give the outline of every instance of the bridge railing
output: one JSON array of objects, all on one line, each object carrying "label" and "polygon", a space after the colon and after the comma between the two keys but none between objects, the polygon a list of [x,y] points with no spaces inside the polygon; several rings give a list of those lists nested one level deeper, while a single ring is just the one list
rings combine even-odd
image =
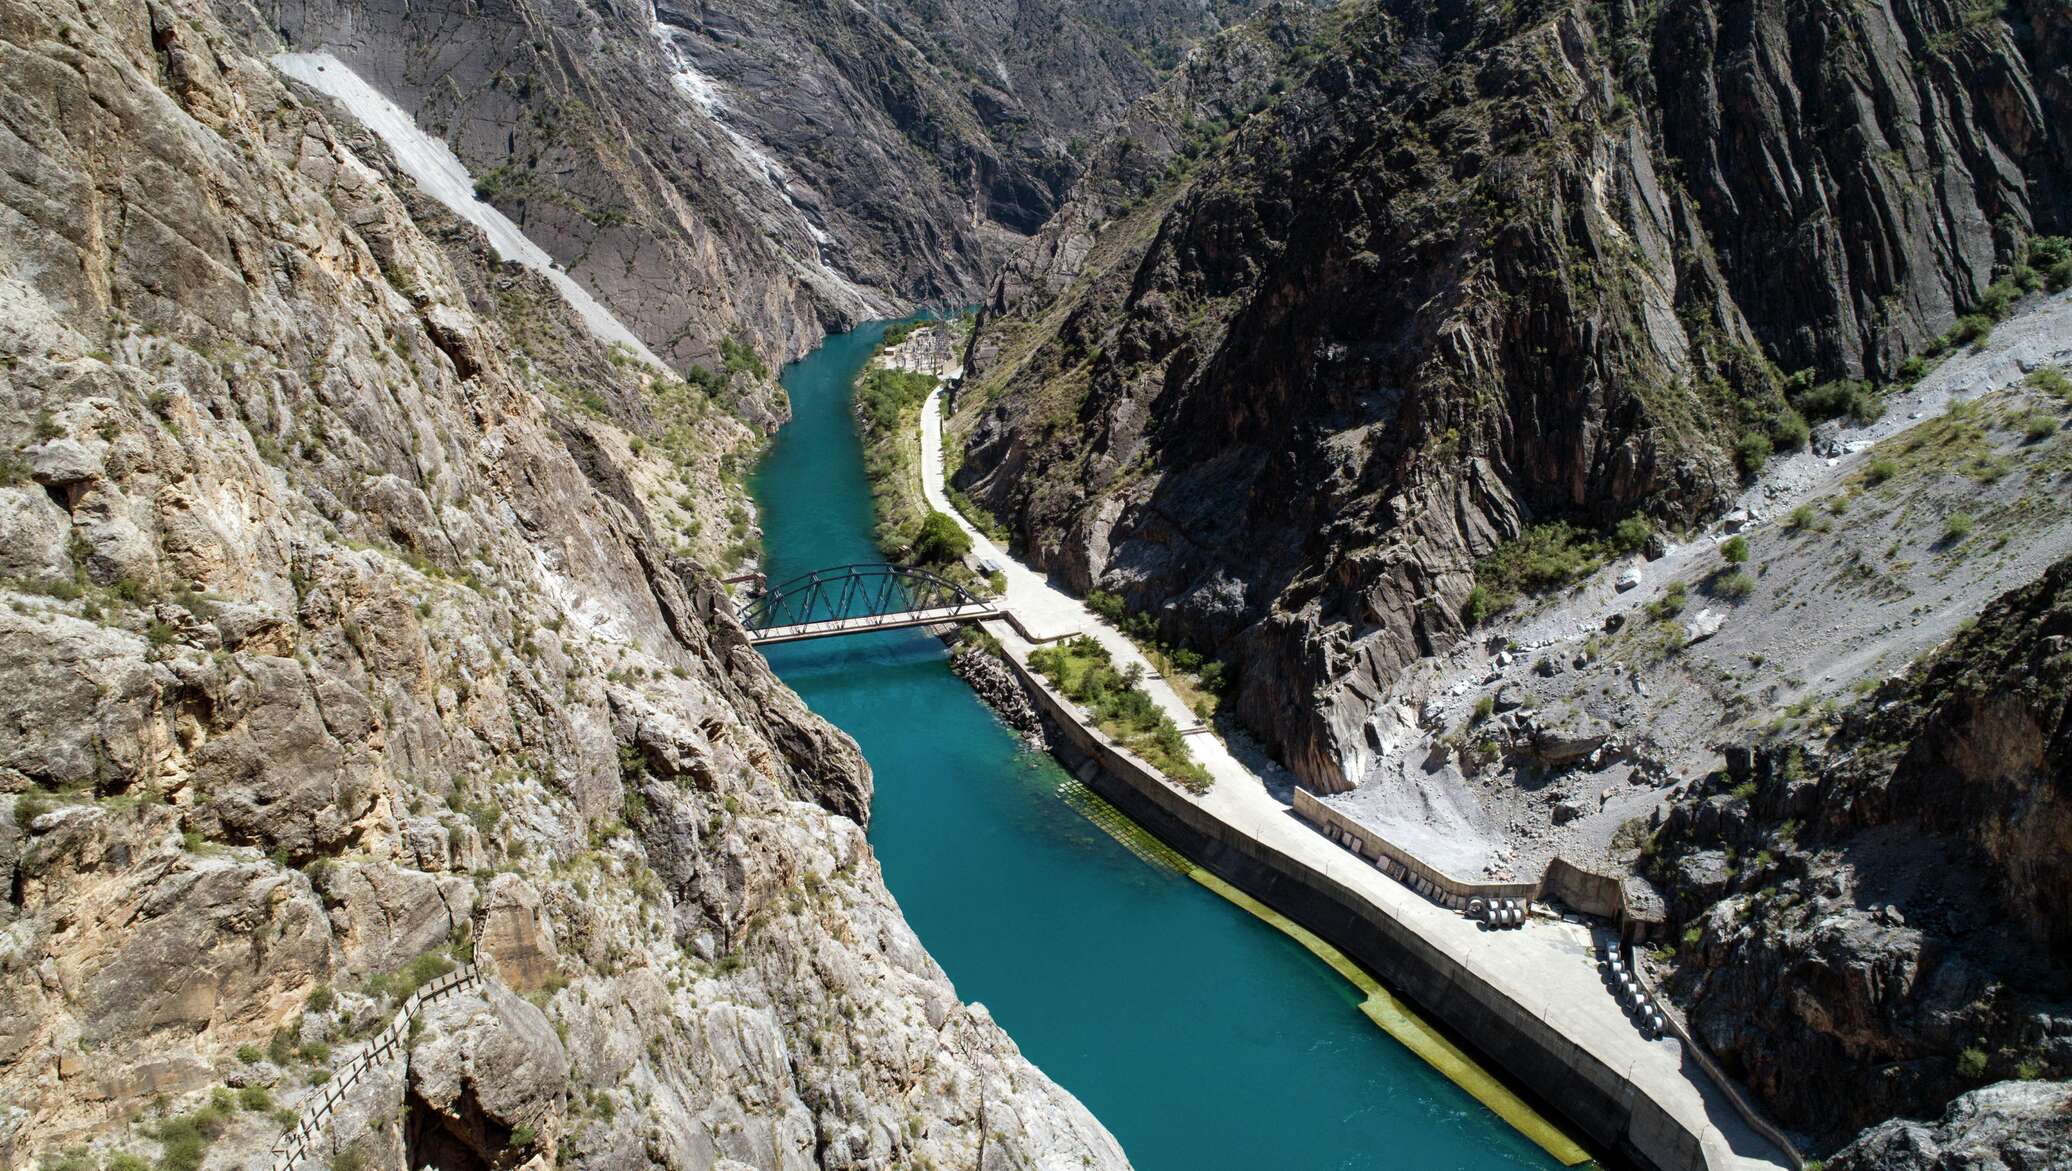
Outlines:
[{"label": "bridge railing", "polygon": [[770,588],[741,607],[741,621],[751,632],[816,623],[890,617],[945,609],[951,613],[988,608],[988,603],[960,585],[927,570],[881,563],[858,563],[811,571]]}]

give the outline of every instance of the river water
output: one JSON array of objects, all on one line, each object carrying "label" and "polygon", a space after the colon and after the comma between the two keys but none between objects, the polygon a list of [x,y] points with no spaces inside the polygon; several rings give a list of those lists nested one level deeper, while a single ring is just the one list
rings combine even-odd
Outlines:
[{"label": "river water", "polygon": [[[1140,860],[1055,795],[1067,776],[1048,756],[1027,751],[948,669],[941,642],[911,630],[770,647],[769,661],[814,709],[857,739],[877,776],[870,839],[905,916],[967,1000],[984,1003],[1037,1065],[1077,1096],[1114,1133],[1140,1171],[1209,1171],[1557,1167],[1548,1156],[1365,1019],[1355,989],[1296,943],[1193,881]],[[879,560],[872,538],[872,507],[850,411],[850,383],[884,331],[880,322],[832,338],[781,376],[795,412],[751,481],[762,515],[770,581],[821,567]]]}]

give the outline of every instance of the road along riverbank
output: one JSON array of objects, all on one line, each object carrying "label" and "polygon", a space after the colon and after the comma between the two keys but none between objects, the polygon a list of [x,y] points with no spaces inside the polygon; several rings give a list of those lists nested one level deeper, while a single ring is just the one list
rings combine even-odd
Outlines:
[{"label": "road along riverbank", "polygon": [[[1134,849],[1097,827],[1088,793],[1050,755],[1028,749],[950,670],[942,642],[919,631],[890,631],[769,647],[766,657],[815,710],[857,738],[876,775],[869,839],[888,886],[928,952],[909,957],[917,965],[941,964],[964,1000],[982,1002],[1028,1058],[1087,1105],[1144,1171],[1253,1171],[1261,1166],[1354,1171],[1555,1169],[1557,1161],[1360,1016],[1364,995],[1309,950],[1187,876],[1160,861],[1148,837]],[[877,560],[871,507],[848,389],[883,327],[839,335],[783,376],[795,413],[753,478],[772,580],[831,565]]]},{"label": "road along riverbank", "polygon": [[1607,987],[1597,965],[1597,948],[1609,938],[1578,919],[1536,920],[1523,930],[1495,931],[1422,897],[1303,823],[1292,808],[1212,735],[1190,735],[1187,746],[1215,780],[1206,794],[1189,794],[1092,727],[1086,716],[1028,666],[1034,643],[1083,634],[1101,643],[1120,665],[1139,664],[1151,698],[1183,727],[1194,722],[1184,703],[1130,640],[959,517],[945,495],[939,387],[921,410],[923,492],[930,506],[957,518],[980,556],[1000,566],[1007,584],[1000,601],[1018,621],[987,624],[1031,696],[1062,734],[1064,755],[1082,781],[1186,856],[1334,944],[1405,993],[1410,1002],[1464,1039],[1473,1050],[1557,1108],[1587,1144],[1646,1168],[1722,1171],[1791,1166],[1791,1157],[1757,1132],[1675,1038],[1644,1038]]}]

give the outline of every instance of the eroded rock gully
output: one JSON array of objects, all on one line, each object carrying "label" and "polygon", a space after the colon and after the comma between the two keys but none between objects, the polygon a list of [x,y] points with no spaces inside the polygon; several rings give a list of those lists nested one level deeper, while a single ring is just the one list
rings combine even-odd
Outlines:
[{"label": "eroded rock gully", "polygon": [[[1017,1162],[1119,1168],[1124,1157],[1097,1121],[1023,1060],[983,1011],[963,1005],[896,912],[862,836],[871,778],[851,742],[807,712],[747,646],[714,579],[658,543],[648,519],[657,502],[626,431],[570,400],[640,401],[653,379],[612,363],[536,282],[490,263],[478,237],[415,200],[369,136],[299,98],[198,0],[119,4],[0,0],[0,364],[0,905],[0,1163],[47,1158],[74,1142],[155,1158],[186,1116],[209,1167],[258,1164],[282,1125],[258,1108],[196,1114],[219,1087],[293,1110],[328,1066],[389,1020],[398,993],[432,956],[471,953],[496,975],[484,992],[437,1003],[402,1060],[355,1089],[329,1134],[375,1166],[513,1164],[809,1167],[970,1164],[979,1142]],[[706,458],[715,463],[750,431],[713,413]]]}]

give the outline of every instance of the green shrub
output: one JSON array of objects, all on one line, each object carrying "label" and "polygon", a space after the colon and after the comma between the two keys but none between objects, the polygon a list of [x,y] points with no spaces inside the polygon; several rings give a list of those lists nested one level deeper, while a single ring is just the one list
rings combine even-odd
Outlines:
[{"label": "green shrub", "polygon": [[2001,280],[1993,283],[1985,290],[1978,305],[1979,312],[1993,321],[2005,320],[2023,291],[2011,280]]},{"label": "green shrub", "polygon": [[2068,379],[2062,370],[2054,366],[2042,366],[2029,374],[2025,380],[2029,386],[2058,398],[2072,400],[2072,379]]},{"label": "green shrub", "polygon": [[265,1086],[249,1085],[240,1089],[238,1095],[239,1106],[244,1110],[250,1112],[269,1112],[274,1108],[270,1092]]},{"label": "green shrub", "polygon": [[946,564],[955,562],[969,554],[972,548],[971,538],[952,518],[943,513],[930,511],[924,519],[920,529],[911,546],[915,560],[925,564]]},{"label": "green shrub", "polygon": [[1119,626],[1126,620],[1128,613],[1124,599],[1119,595],[1108,591],[1093,590],[1086,597],[1086,605],[1099,617],[1113,625]]},{"label": "green shrub", "polygon": [[1610,539],[1614,549],[1623,554],[1632,554],[1644,550],[1654,534],[1654,524],[1645,516],[1637,513],[1620,520],[1613,528]]},{"label": "green shrub", "polygon": [[1736,441],[1734,447],[1734,456],[1736,464],[1744,476],[1752,477],[1758,474],[1773,453],[1773,446],[1769,437],[1761,432],[1750,431],[1742,434]]},{"label": "green shrub", "polygon": [[87,1147],[77,1145],[67,1148],[59,1155],[54,1158],[47,1158],[41,1161],[44,1171],[99,1171],[98,1165],[92,1153]]},{"label": "green shrub", "polygon": [[2056,434],[2060,426],[2060,422],[2056,416],[2039,411],[2029,415],[2024,426],[2024,436],[2030,442],[2039,442]]},{"label": "green shrub", "polygon": [[13,819],[18,829],[26,831],[35,819],[57,807],[47,795],[32,790],[17,797],[13,811]]},{"label": "green shrub", "polygon": [[1968,1081],[1978,1082],[1984,1078],[1988,1064],[1987,1055],[1978,1047],[1968,1047],[1959,1054],[1956,1063],[1956,1071],[1958,1076]]},{"label": "green shrub", "polygon": [[335,1002],[335,996],[332,989],[326,984],[319,984],[309,995],[306,1002],[306,1007],[311,1011],[320,1013],[328,1011]]},{"label": "green shrub", "polygon": [[1946,336],[1951,345],[1967,345],[1982,346],[1989,340],[1994,319],[1986,315],[1973,313],[1960,317]]},{"label": "green shrub", "polygon": [[213,1097],[211,1103],[199,1109],[161,1122],[151,1132],[162,1147],[158,1164],[159,1171],[198,1171],[212,1142],[221,1135],[231,1111]]},{"label": "green shrub", "polygon": [[118,1152],[111,1155],[107,1161],[105,1171],[151,1171],[151,1164],[141,1156],[128,1152]]},{"label": "green shrub", "polygon": [[1871,460],[1866,466],[1864,476],[1867,483],[1874,486],[1884,483],[1898,474],[1899,468],[1897,462],[1887,457],[1878,457]]},{"label": "green shrub", "polygon": [[254,1044],[246,1043],[238,1047],[235,1055],[238,1061],[245,1064],[253,1064],[264,1060],[265,1056],[264,1051]]},{"label": "green shrub", "polygon": [[1769,438],[1778,450],[1792,450],[1804,447],[1810,436],[1810,425],[1804,416],[1792,408],[1786,408],[1773,419],[1769,432]]},{"label": "green shrub", "polygon": [[719,341],[722,360],[729,373],[747,372],[757,379],[765,379],[768,375],[767,367],[751,346],[730,334]]},{"label": "green shrub", "polygon": [[1971,513],[1960,511],[1949,516],[1945,521],[1943,539],[1946,543],[1954,544],[1962,541],[1970,536],[1976,527],[1976,518]]},{"label": "green shrub", "polygon": [[1665,621],[1681,614],[1688,602],[1688,586],[1682,580],[1671,583],[1666,589],[1663,596],[1648,606],[1649,614],[1656,619]]},{"label": "green shrub", "polygon": [[1470,630],[1478,628],[1489,618],[1495,609],[1489,590],[1478,583],[1470,591],[1462,606],[1461,617],[1464,624]]},{"label": "green shrub", "polygon": [[1789,515],[1786,521],[1787,527],[1795,531],[1803,531],[1815,528],[1818,523],[1818,518],[1815,510],[1811,504],[1799,504]]},{"label": "green shrub", "polygon": [[1837,379],[1807,388],[1794,396],[1794,405],[1804,419],[1817,422],[1846,416],[1859,423],[1873,422],[1882,414],[1883,406],[1871,384],[1859,380]]},{"label": "green shrub", "polygon": [[1606,554],[1600,543],[1575,526],[1561,520],[1528,527],[1519,537],[1496,548],[1477,565],[1478,576],[1493,595],[1545,592],[1567,584],[1602,566]]},{"label": "green shrub", "polygon": [[1029,654],[1029,665],[1071,700],[1087,708],[1100,730],[1144,758],[1151,766],[1194,791],[1205,791],[1212,781],[1209,775],[1189,754],[1178,728],[1140,686],[1143,671],[1136,663],[1123,672],[1115,669],[1111,654],[1093,638],[1082,636],[1061,643],[1038,648]]},{"label": "green shrub", "polygon": [[1736,569],[1730,572],[1723,573],[1714,578],[1711,585],[1711,592],[1716,596],[1731,600],[1741,600],[1753,593],[1756,583],[1755,578],[1745,570]]},{"label": "green shrub", "polygon": [[1750,545],[1744,536],[1734,535],[1721,544],[1720,551],[1722,557],[1729,565],[1742,565],[1748,561],[1750,554]]}]

